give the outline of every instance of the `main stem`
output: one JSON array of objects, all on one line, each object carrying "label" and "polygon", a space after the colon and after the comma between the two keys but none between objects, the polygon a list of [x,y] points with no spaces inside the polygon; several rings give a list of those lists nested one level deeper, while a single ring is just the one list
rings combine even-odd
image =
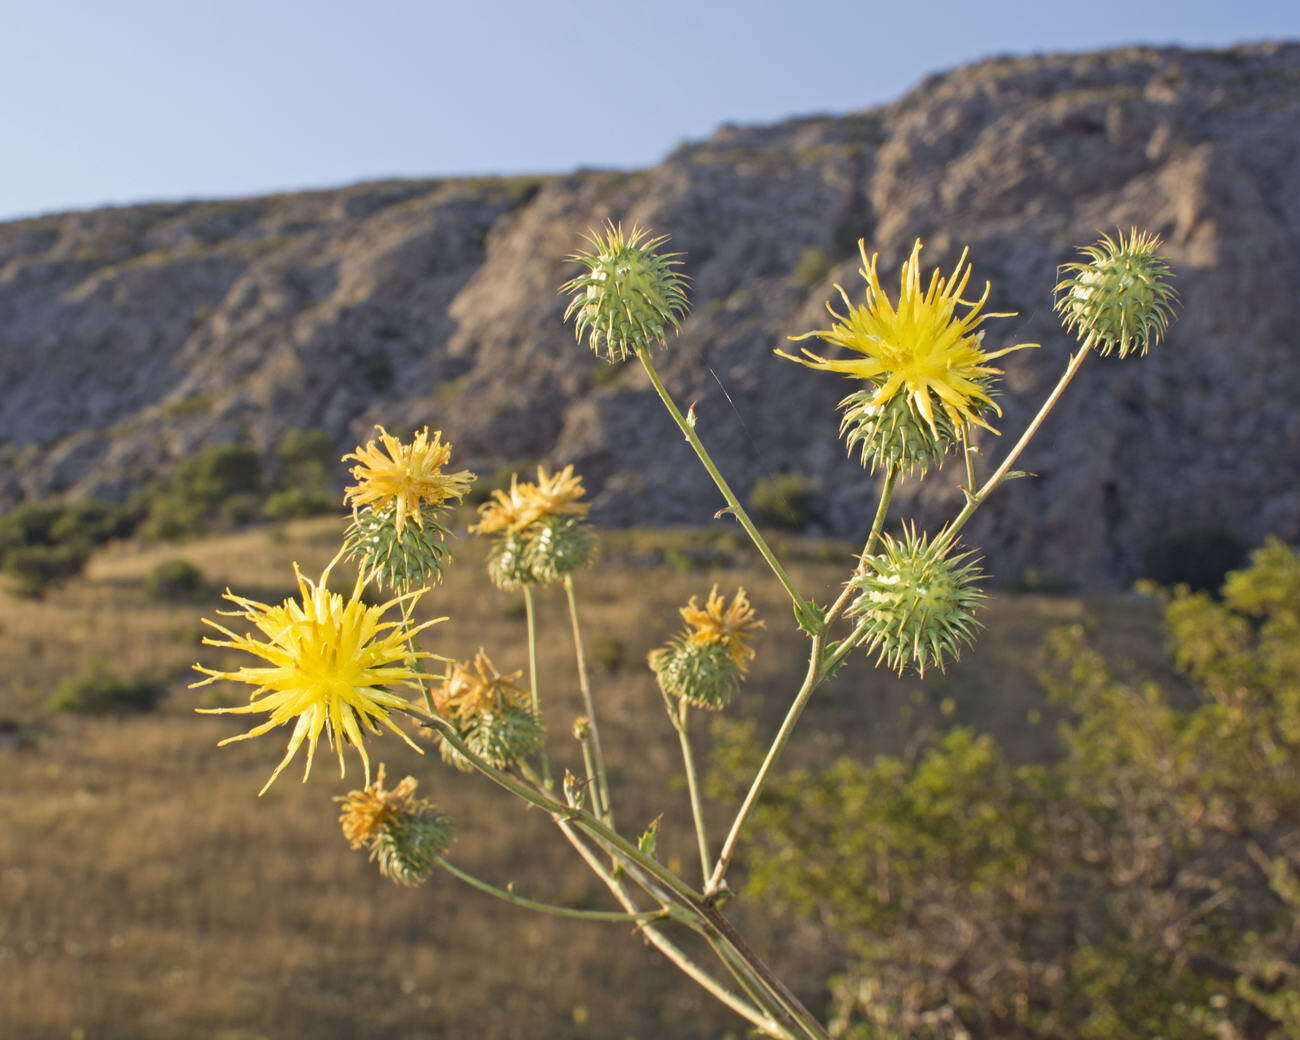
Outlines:
[{"label": "main stem", "polygon": [[722,494],[730,509],[785,589],[796,608],[802,607],[805,602],[795,588],[791,579],[752,521],[695,432],[693,424],[684,417],[661,380],[646,348],[638,348],[637,355],[661,400]]},{"label": "main stem", "polygon": [[673,720],[674,726],[677,730],[682,752],[701,863],[702,878],[707,881],[709,877],[711,862],[706,832],[699,786],[688,729],[689,704],[682,700],[677,716]]},{"label": "main stem", "polygon": [[[536,623],[533,593],[530,585],[525,584],[521,586],[525,606],[532,709],[540,724],[541,720],[541,701],[538,680]],[[543,739],[541,754],[544,784],[549,789],[553,785],[549,756]]]},{"label": "main stem", "polygon": [[576,601],[575,587],[571,574],[566,574],[564,580],[574,644],[580,690],[584,703],[590,730],[590,740],[595,768],[595,779],[605,822],[613,827],[613,813],[603,751],[587,667],[585,653]]}]

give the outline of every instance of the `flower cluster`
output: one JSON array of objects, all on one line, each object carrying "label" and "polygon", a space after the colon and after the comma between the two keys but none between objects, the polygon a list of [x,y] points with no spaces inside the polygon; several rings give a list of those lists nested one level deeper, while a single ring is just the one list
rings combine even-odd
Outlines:
[{"label": "flower cluster", "polygon": [[509,489],[494,491],[490,500],[480,507],[478,523],[470,528],[472,533],[495,536],[488,555],[488,573],[498,588],[509,589],[524,585],[549,584],[587,565],[594,553],[594,539],[584,520],[590,506],[580,500],[585,493],[582,481],[571,465],[553,474],[539,465],[536,482],[522,482],[514,474]]},{"label": "flower cluster", "polygon": [[679,611],[686,626],[664,646],[650,653],[648,662],[663,691],[692,705],[710,710],[721,710],[730,703],[744,678],[755,653],[749,642],[756,630],[765,624],[756,617],[744,589],[740,588],[730,602],[719,594],[715,584],[701,607],[695,596]]},{"label": "flower cluster", "polygon": [[384,789],[384,765],[380,764],[375,782],[334,800],[342,804],[339,819],[343,835],[353,850],[368,849],[371,861],[376,862],[383,875],[398,884],[416,885],[427,877],[454,838],[452,820],[430,802],[415,796],[417,781],[408,775],[392,790]]}]

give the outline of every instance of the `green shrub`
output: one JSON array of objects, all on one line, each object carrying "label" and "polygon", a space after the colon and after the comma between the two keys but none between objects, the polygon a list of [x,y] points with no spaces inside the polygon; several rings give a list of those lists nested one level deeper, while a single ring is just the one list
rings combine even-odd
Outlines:
[{"label": "green shrub", "polygon": [[281,520],[311,517],[341,510],[333,496],[325,492],[296,487],[292,487],[271,494],[267,499],[264,506],[264,514],[268,519]]},{"label": "green shrub", "polygon": [[602,634],[593,641],[591,649],[591,655],[594,662],[610,674],[615,674],[622,670],[627,663],[628,655],[626,645],[620,640],[614,637]]},{"label": "green shrub", "polygon": [[750,504],[757,522],[794,531],[801,530],[816,518],[815,501],[820,486],[816,480],[798,472],[786,472],[757,480],[750,491]]},{"label": "green shrub", "polygon": [[119,676],[96,664],[81,675],[64,681],[50,700],[49,707],[54,711],[96,715],[153,711],[166,692],[165,686],[152,678]]},{"label": "green shrub", "polygon": [[815,247],[809,247],[803,251],[794,271],[794,279],[802,287],[809,288],[821,282],[831,270],[832,262],[824,251]]},{"label": "green shrub", "polygon": [[80,574],[91,551],[90,545],[83,544],[42,545],[38,544],[9,549],[3,556],[3,571],[15,579],[15,591],[24,596],[39,597],[51,586],[57,582]]},{"label": "green shrub", "polygon": [[332,441],[323,430],[311,428],[287,431],[275,446],[274,452],[277,468],[276,486],[282,489],[302,489],[327,494],[340,467],[339,454]]},{"label": "green shrub", "polygon": [[180,559],[172,559],[161,562],[151,570],[146,580],[146,588],[151,596],[162,599],[186,598],[205,590],[206,582],[201,570],[190,562]]}]

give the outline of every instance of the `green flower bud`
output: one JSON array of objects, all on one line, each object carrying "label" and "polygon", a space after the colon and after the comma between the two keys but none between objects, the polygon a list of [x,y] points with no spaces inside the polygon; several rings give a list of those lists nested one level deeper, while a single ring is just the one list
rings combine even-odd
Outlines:
[{"label": "green flower bud", "polygon": [[547,515],[524,531],[524,558],[526,567],[534,582],[549,584],[588,565],[594,556],[595,538],[589,527],[580,518],[558,515]]},{"label": "green flower bud", "polygon": [[667,645],[650,653],[648,663],[664,693],[706,710],[721,711],[731,703],[741,683],[741,671],[726,643],[719,642],[700,644],[683,635],[674,639]]},{"label": "green flower bud", "polygon": [[928,665],[943,670],[947,658],[957,659],[962,645],[970,645],[979,623],[973,615],[984,595],[975,588],[981,575],[968,552],[952,556],[912,528],[899,539],[883,536],[881,550],[867,560],[865,572],[853,578],[851,584],[857,594],[847,613],[867,621],[864,644],[868,653],[901,675],[909,662],[922,677]]},{"label": "green flower bud", "polygon": [[400,812],[380,828],[371,846],[371,859],[377,862],[380,872],[392,882],[413,887],[425,880],[436,866],[437,859],[450,845],[455,834],[452,819],[427,802],[421,801],[406,811]]},{"label": "green flower bud", "polygon": [[[541,722],[531,710],[520,708],[505,708],[495,712],[488,712],[454,720],[461,738],[472,752],[498,769],[506,769],[537,751],[542,746],[543,734]],[[440,741],[440,753],[444,761],[463,772],[471,771],[474,767],[458,750],[446,741]]]},{"label": "green flower bud", "polygon": [[512,590],[524,585],[536,584],[536,579],[528,565],[527,558],[527,537],[521,532],[505,532],[493,540],[489,549],[486,562],[489,578],[499,589]]},{"label": "green flower bud", "polygon": [[364,573],[385,587],[401,595],[411,589],[436,585],[442,580],[443,568],[452,559],[447,544],[450,534],[437,520],[437,511],[424,505],[419,514],[422,523],[418,524],[408,517],[399,534],[392,507],[376,512],[371,506],[357,510],[345,534],[344,547],[347,558],[356,562]]},{"label": "green flower bud", "polygon": [[589,348],[612,363],[624,360],[630,354],[666,340],[667,329],[677,330],[688,308],[685,290],[687,279],[672,268],[681,265],[680,254],[655,252],[668,236],[650,237],[650,231],[636,226],[626,236],[620,226],[609,222],[604,234],[590,232],[591,252],[579,252],[565,259],[585,266],[587,271],[564,284],[558,291],[572,295],[563,317],[566,321],[576,315],[575,336],[580,342],[585,334]]},{"label": "green flower bud", "polygon": [[1172,317],[1176,294],[1170,283],[1170,267],[1157,250],[1161,244],[1159,237],[1132,227],[1127,236],[1120,231],[1114,239],[1105,234],[1097,243],[1080,250],[1089,260],[1062,265],[1063,278],[1056,287],[1058,297],[1055,306],[1066,330],[1075,334],[1080,342],[1106,356],[1115,351],[1122,359],[1132,353],[1146,354],[1149,346],[1160,341]]}]

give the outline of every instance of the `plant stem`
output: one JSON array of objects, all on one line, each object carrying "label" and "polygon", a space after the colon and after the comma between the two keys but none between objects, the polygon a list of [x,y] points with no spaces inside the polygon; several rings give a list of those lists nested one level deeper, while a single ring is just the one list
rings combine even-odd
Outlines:
[{"label": "plant stem", "polygon": [[[880,535],[887,517],[889,507],[899,474],[897,465],[891,462],[887,464],[885,474],[877,507],[872,524],[855,568],[855,576],[862,573]],[[853,590],[851,581],[846,584],[839,596],[826,615],[824,629],[828,629],[841,615],[847,606]]]},{"label": "plant stem", "polygon": [[565,907],[533,900],[518,895],[509,889],[502,889],[465,872],[439,856],[435,862],[444,870],[471,886],[505,901],[521,907],[557,916],[587,920],[626,923],[646,923],[668,917],[668,912],[664,910],[635,913],[578,909]]},{"label": "plant stem", "polygon": [[729,507],[787,592],[796,608],[802,607],[805,602],[795,588],[789,576],[752,521],[737,497],[713,461],[694,429],[694,424],[683,416],[657,373],[647,350],[639,348],[636,354],[661,400],[722,494]]},{"label": "plant stem", "polygon": [[[541,702],[538,679],[536,624],[534,599],[531,586],[525,584],[521,587],[525,606],[532,709],[540,723],[542,719]],[[543,739],[541,750],[541,759],[545,788],[550,789],[553,785],[549,756]]]},{"label": "plant stem", "polygon": [[806,675],[740,807],[724,842],[714,869],[705,886],[706,898],[717,897],[734,853],[741,829],[752,811],[776,761],[786,745],[812,693],[819,683],[822,636],[813,637]]},{"label": "plant stem", "polygon": [[613,813],[608,781],[596,714],[586,662],[585,653],[576,601],[575,587],[571,574],[565,574],[564,581],[572,629],[580,691],[582,695],[590,729],[591,751],[595,767],[594,777],[604,820],[610,827],[614,825]]},{"label": "plant stem", "polygon": [[700,794],[692,747],[688,731],[688,721],[689,705],[682,700],[677,717],[674,720],[674,727],[678,733],[686,775],[701,863],[702,877],[706,882],[709,876],[711,863]]},{"label": "plant stem", "polygon": [[[416,680],[427,708],[431,714],[435,713],[431,692],[424,682],[424,676],[417,667],[418,661],[415,656],[407,657],[406,664],[407,668],[416,673]],[[413,599],[403,599],[401,603],[404,630],[409,630],[412,624],[413,612]],[[416,651],[414,636],[407,639],[407,644],[413,655]]]},{"label": "plant stem", "polygon": [[969,493],[964,507],[950,523],[944,527],[934,543],[936,547],[951,545],[960,530],[979,507],[1006,477],[1007,473],[1036,433],[1090,352],[1090,346],[1084,345],[1070,359],[1065,371],[1025,431],[996,470],[978,491]]}]

